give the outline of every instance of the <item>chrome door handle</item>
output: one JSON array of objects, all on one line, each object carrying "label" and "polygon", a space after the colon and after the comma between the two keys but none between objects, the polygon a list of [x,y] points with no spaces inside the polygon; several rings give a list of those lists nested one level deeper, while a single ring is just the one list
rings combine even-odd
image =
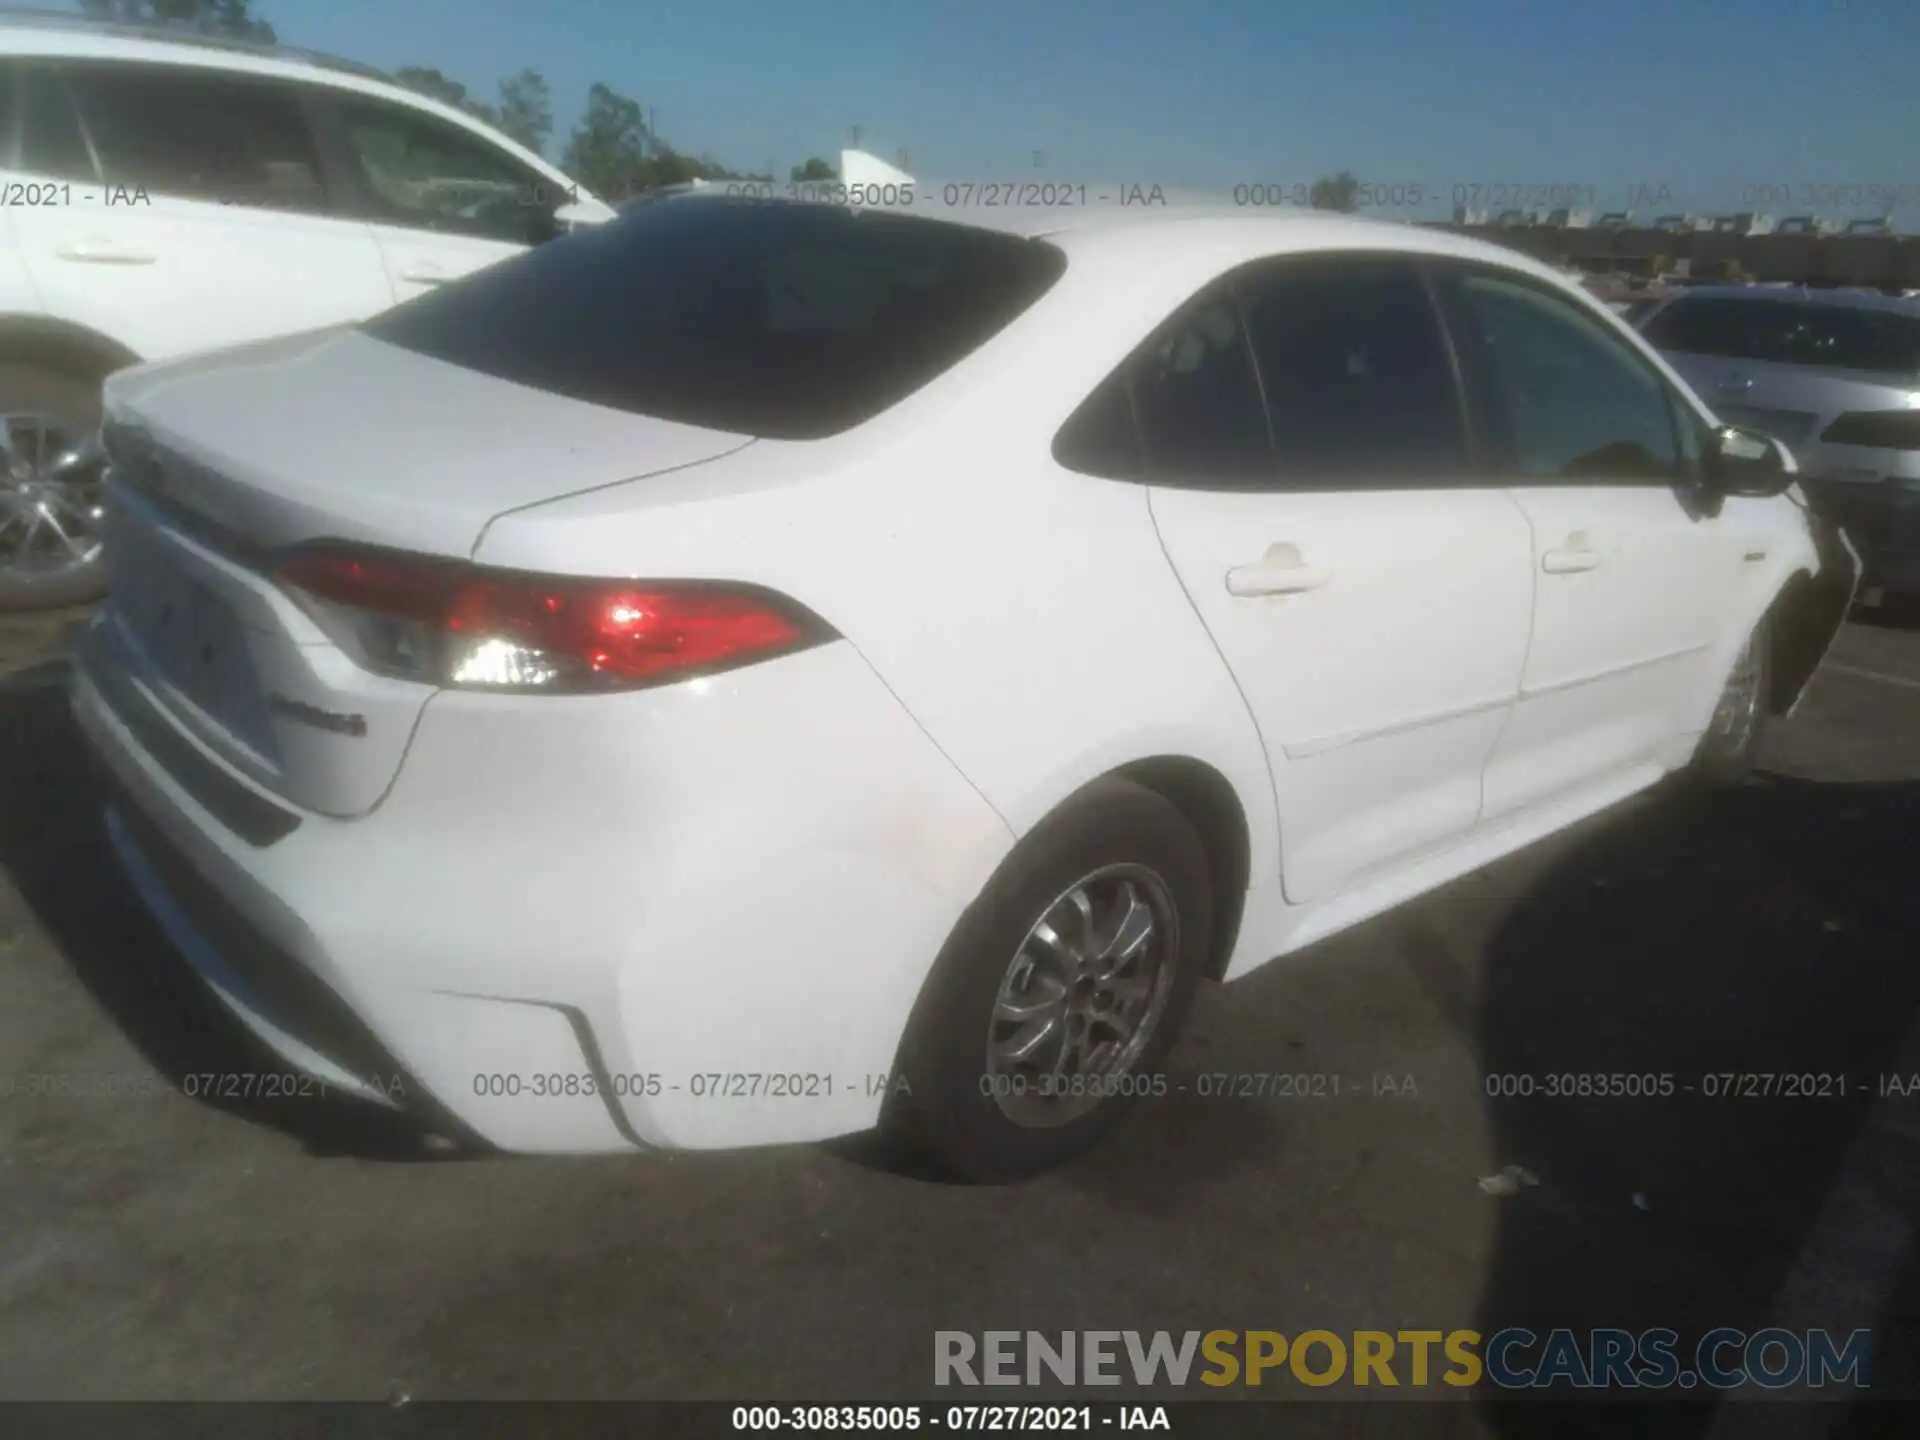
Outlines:
[{"label": "chrome door handle", "polygon": [[1270,545],[1262,561],[1229,569],[1226,575],[1226,588],[1232,596],[1244,598],[1300,593],[1324,587],[1331,578],[1329,572],[1303,563],[1297,547],[1287,544]]},{"label": "chrome door handle", "polygon": [[453,277],[434,269],[413,268],[402,272],[401,279],[409,283],[432,285],[444,284]]},{"label": "chrome door handle", "polygon": [[1564,548],[1546,551],[1542,558],[1542,571],[1551,574],[1565,574],[1586,572],[1598,568],[1603,562],[1603,557],[1594,551],[1583,548]]},{"label": "chrome door handle", "polygon": [[135,248],[111,239],[97,236],[86,236],[64,242],[55,251],[60,259],[87,263],[133,265],[145,265],[155,263],[158,257],[153,253]]}]

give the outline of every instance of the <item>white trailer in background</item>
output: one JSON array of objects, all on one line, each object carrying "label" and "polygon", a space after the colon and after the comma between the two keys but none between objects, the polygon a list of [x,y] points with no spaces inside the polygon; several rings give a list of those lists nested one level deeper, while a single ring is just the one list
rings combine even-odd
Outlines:
[{"label": "white trailer in background", "polygon": [[867,152],[846,148],[841,153],[839,181],[847,185],[911,185],[915,183],[913,176]]}]

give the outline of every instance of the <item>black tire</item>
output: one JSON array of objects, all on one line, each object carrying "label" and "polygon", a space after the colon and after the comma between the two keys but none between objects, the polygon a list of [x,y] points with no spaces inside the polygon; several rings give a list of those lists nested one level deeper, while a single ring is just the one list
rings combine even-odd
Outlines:
[{"label": "black tire", "polygon": [[[1687,776],[1697,788],[1716,790],[1736,786],[1752,774],[1763,732],[1771,679],[1771,627],[1765,617],[1755,627],[1742,651],[1736,656],[1709,727],[1699,741]],[[1741,718],[1730,725],[1720,723],[1730,703],[1739,708]]]},{"label": "black tire", "polygon": [[[99,429],[102,411],[101,390],[103,376],[41,363],[0,362],[0,416],[39,414],[59,421],[77,434],[92,435]],[[56,609],[96,601],[106,592],[106,565],[99,559],[66,571],[49,574],[24,573],[8,565],[4,550],[0,550],[0,613]]]},{"label": "black tire", "polygon": [[[1212,886],[1202,842],[1181,812],[1163,797],[1132,782],[1110,777],[1087,787],[1021,840],[961,919],[939,956],[908,1023],[896,1070],[906,1085],[896,1089],[884,1123],[890,1134],[955,1178],[983,1184],[1018,1180],[1055,1166],[1092,1145],[1149,1086],[1190,1007],[1209,953]],[[1015,1122],[989,1092],[987,1042],[1003,983],[1034,926],[1074,885],[1119,866],[1136,867],[1162,882],[1159,896],[1177,919],[1177,937],[1160,927],[1154,945],[1170,970],[1157,1020],[1141,1029],[1143,1046],[1121,1073],[1102,1083],[1089,1112],[1043,1128]]]}]

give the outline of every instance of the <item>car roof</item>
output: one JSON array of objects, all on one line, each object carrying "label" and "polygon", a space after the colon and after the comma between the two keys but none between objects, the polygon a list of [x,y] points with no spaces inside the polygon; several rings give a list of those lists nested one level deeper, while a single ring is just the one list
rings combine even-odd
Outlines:
[{"label": "car roof", "polygon": [[1831,307],[1898,313],[1920,317],[1920,300],[1910,297],[1863,291],[1828,289],[1798,286],[1751,285],[1710,285],[1689,287],[1670,297],[1673,302],[1698,298],[1708,298],[1759,303],[1814,303]]},{"label": "car roof", "polygon": [[[1091,203],[1068,206],[943,204],[947,193],[982,190],[985,186],[943,186],[916,180],[912,203],[851,207],[1045,240],[1079,258],[1094,259],[1147,252],[1176,233],[1197,239],[1204,234],[1211,249],[1224,252],[1243,250],[1247,260],[1292,252],[1381,250],[1475,261],[1548,279],[1563,288],[1579,291],[1578,279],[1508,247],[1422,225],[1308,208],[1238,205],[1214,192],[1160,190],[1158,203],[1137,198],[1155,187],[1126,185],[1101,186],[1060,183],[1058,189],[1087,194]],[[788,187],[760,182],[715,183],[665,198],[681,204],[739,203],[739,195],[776,195],[768,204],[833,203],[777,198]],[[820,182],[821,196],[837,191],[837,182]],[[1124,199],[1097,200],[1100,193]]]},{"label": "car roof", "polygon": [[103,61],[211,69],[231,74],[317,83],[406,105],[475,132],[524,159],[542,172],[553,172],[551,164],[476,117],[405,86],[376,68],[325,54],[281,46],[110,21],[60,12],[0,10],[0,58],[30,58],[65,61]]},{"label": "car roof", "polygon": [[223,55],[256,57],[283,61],[296,66],[353,74],[392,83],[391,77],[372,66],[333,55],[287,46],[40,9],[0,9],[0,53],[61,55],[73,58],[127,58],[125,46],[95,45],[91,41],[129,42],[141,49],[141,58],[205,65]]}]

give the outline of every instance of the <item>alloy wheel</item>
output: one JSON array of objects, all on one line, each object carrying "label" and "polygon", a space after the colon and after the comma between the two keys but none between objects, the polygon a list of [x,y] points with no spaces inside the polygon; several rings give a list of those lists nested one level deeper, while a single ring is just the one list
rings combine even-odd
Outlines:
[{"label": "alloy wheel", "polygon": [[1736,755],[1743,753],[1751,741],[1758,724],[1761,704],[1761,669],[1757,633],[1748,638],[1734,664],[1710,721],[1709,732],[1713,743],[1723,754]]},{"label": "alloy wheel", "polygon": [[1110,865],[1075,882],[1048,906],[1017,949],[999,988],[987,1039],[986,1087],[1004,1116],[1026,1129],[1066,1125],[1090,1112],[1109,1096],[1126,1092],[1122,1080],[1154,1038],[1166,1008],[1180,951],[1178,914],[1167,882],[1145,865]]},{"label": "alloy wheel", "polygon": [[85,432],[70,422],[38,412],[0,414],[0,575],[30,584],[66,576],[98,564],[102,549],[100,532],[104,513],[105,457],[96,433]]}]

